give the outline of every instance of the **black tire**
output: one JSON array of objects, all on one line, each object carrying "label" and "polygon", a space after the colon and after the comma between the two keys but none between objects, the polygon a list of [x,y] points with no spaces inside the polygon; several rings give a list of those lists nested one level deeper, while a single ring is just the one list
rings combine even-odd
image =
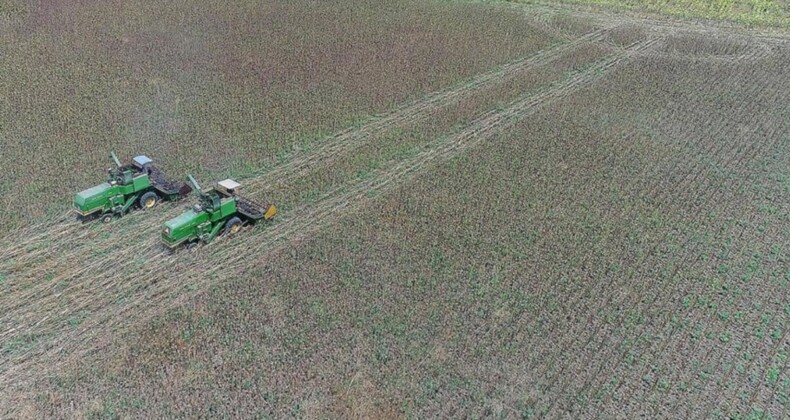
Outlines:
[{"label": "black tire", "polygon": [[160,199],[156,192],[150,191],[145,193],[139,198],[138,203],[141,209],[145,210],[152,208],[156,206]]},{"label": "black tire", "polygon": [[224,230],[224,235],[232,235],[238,233],[242,226],[242,220],[237,217],[233,217],[226,222]]},{"label": "black tire", "polygon": [[107,213],[101,216],[102,223],[108,223],[112,221],[113,220],[113,216],[111,213]]}]

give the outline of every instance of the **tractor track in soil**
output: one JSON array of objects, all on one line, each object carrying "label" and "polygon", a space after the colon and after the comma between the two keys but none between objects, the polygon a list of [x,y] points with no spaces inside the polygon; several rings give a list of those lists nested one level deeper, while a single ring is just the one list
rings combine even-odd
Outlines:
[{"label": "tractor track in soil", "polygon": [[[318,165],[331,162],[332,158],[355,148],[376,135],[387,131],[398,125],[427,118],[431,111],[456,101],[465,94],[470,94],[483,87],[496,82],[504,81],[518,73],[550,62],[565,53],[588,42],[600,42],[610,28],[602,28],[568,43],[561,44],[540,52],[528,58],[518,60],[492,72],[487,72],[471,81],[449,91],[432,95],[425,101],[415,103],[361,127],[344,131],[333,137],[323,146],[317,148],[311,152],[258,177],[247,180],[247,185],[253,188],[257,186],[265,186],[276,180],[286,178],[295,178],[313,169]],[[72,242],[61,256],[65,258],[76,257],[82,249],[80,245],[85,238],[97,234],[85,229],[78,223],[70,220],[68,214],[59,218],[66,223],[57,224],[34,234],[26,235],[28,239],[10,249],[0,251],[5,261],[13,261],[17,267],[29,262],[39,263],[41,258],[51,255],[52,248],[40,245],[47,242],[53,242],[65,247],[68,241]],[[58,267],[39,267],[40,275],[44,275],[47,268],[56,269]],[[0,267],[12,272],[17,270],[13,267]],[[52,288],[50,284],[42,284],[42,288]],[[168,214],[176,215],[176,210],[172,210]],[[131,232],[127,237],[135,234]]]},{"label": "tractor track in soil", "polygon": [[[552,29],[556,37],[567,41],[538,52],[534,55],[505,64],[494,70],[477,76],[463,84],[447,91],[436,93],[367,123],[360,127],[347,129],[337,134],[328,142],[294,161],[276,167],[268,173],[250,178],[249,183],[259,178],[289,172],[288,166],[301,167],[323,159],[321,155],[332,156],[335,152],[334,148],[347,139],[356,139],[369,136],[373,132],[397,125],[427,106],[434,110],[442,101],[449,100],[462,93],[475,90],[479,87],[497,78],[541,63],[536,61],[551,59],[587,41],[594,42],[601,41],[606,32],[627,25],[634,25],[658,31],[668,35],[684,31],[689,33],[717,35],[755,39],[761,41],[757,48],[765,54],[770,52],[770,45],[790,45],[790,35],[768,30],[746,33],[739,32],[740,26],[721,24],[702,24],[676,19],[650,19],[626,13],[612,15],[588,10],[574,10],[572,15],[604,27],[574,39],[564,31],[552,27],[549,22],[555,17],[567,16],[569,9],[545,4],[533,4],[505,3],[498,6],[530,11],[529,20],[535,27]],[[74,221],[70,212],[59,215],[56,219],[31,225],[0,237],[7,244],[12,237],[14,242],[10,247],[0,250],[0,256],[7,258],[17,257],[30,251],[24,247],[34,243],[51,239],[52,235],[65,236],[78,231],[81,225]],[[758,53],[752,51],[737,57],[696,57],[689,55],[689,59],[710,60],[739,60]],[[20,243],[19,237],[25,238]]]},{"label": "tractor track in soil", "polygon": [[[331,223],[332,213],[341,209],[354,206],[364,200],[368,190],[384,192],[397,187],[406,179],[417,175],[421,169],[435,161],[449,158],[482,140],[476,137],[484,137],[497,128],[506,125],[507,121],[525,116],[519,113],[493,112],[474,122],[480,126],[463,131],[472,137],[463,139],[455,146],[449,145],[446,153],[423,154],[417,156],[425,161],[418,165],[397,165],[388,171],[396,175],[364,183],[348,191],[340,189],[327,195],[342,193],[336,198],[325,198],[317,208],[304,210],[302,215],[295,216],[298,220],[288,219],[276,224],[273,229],[253,232],[254,236],[240,240],[251,242],[255,239],[273,236],[260,244],[275,246],[281,240],[295,241],[309,237],[308,233],[318,230],[326,223]],[[260,176],[247,180],[247,185],[254,187],[267,185],[267,181],[286,176],[298,176],[307,172],[316,165],[331,162],[333,157],[352,150],[372,137],[400,124],[405,124],[427,117],[430,111],[454,102],[458,97],[475,91],[482,85],[497,81],[496,77],[503,77],[525,69],[524,67],[509,68],[514,62],[495,72],[491,79],[480,75],[457,89],[428,97],[428,103],[420,102],[385,116],[359,128],[347,130],[331,138],[328,143]],[[27,230],[30,236],[26,240],[28,245],[34,247],[32,254],[29,249],[19,248],[0,251],[0,256],[8,251],[11,258],[25,258],[32,263],[38,258],[50,254],[52,250],[39,244],[59,241],[63,239],[75,242],[100,234],[69,220],[70,216],[63,216],[55,222]],[[175,302],[187,299],[189,294],[184,292],[183,286],[189,281],[181,281],[165,290],[147,292],[138,298],[137,305],[128,304],[123,313],[137,318],[135,310],[143,308],[147,312],[159,312],[151,308],[159,304],[171,305]],[[60,337],[57,344],[69,348],[78,347],[72,344],[80,341],[89,345],[95,342],[96,334],[91,333],[91,328],[124,325],[123,317],[108,311],[105,318],[86,320],[86,327],[71,335]],[[152,244],[144,241],[142,259],[152,258],[162,265],[177,263],[182,254],[162,255]],[[760,46],[761,50],[754,49],[738,57],[677,57],[698,60],[750,60],[762,56],[767,49]],[[92,271],[105,272],[119,268],[116,261],[96,261],[84,270],[86,275]],[[104,288],[102,293],[112,293],[118,278],[111,278],[101,284]],[[323,224],[311,225],[307,222],[314,217],[320,219]],[[85,307],[89,306],[92,300],[88,299],[76,303]],[[557,90],[555,98],[566,95],[567,91]],[[0,341],[11,333],[0,330]],[[646,56],[641,51],[633,51],[630,56]],[[6,381],[6,374],[1,373],[0,385]],[[597,42],[602,39],[599,35],[587,41]],[[46,284],[41,290],[52,289],[54,284]],[[50,351],[49,355],[58,358],[58,351]],[[47,322],[47,318],[37,321],[35,326]],[[201,255],[205,250],[197,249],[194,255]],[[190,268],[188,264],[181,264],[178,269]],[[551,101],[553,95],[548,95],[543,102]],[[179,209],[174,207],[168,213],[177,213]],[[568,47],[559,53],[570,50],[571,46],[561,44]],[[132,277],[120,280],[135,281]],[[692,184],[696,179],[685,179]],[[149,269],[146,274],[157,273]],[[18,377],[25,375],[23,369]],[[136,239],[144,235],[138,235],[131,239]],[[70,255],[77,256],[78,251]],[[576,88],[570,87],[570,92]],[[233,264],[239,265],[239,260]],[[196,276],[201,274],[191,273]]]},{"label": "tractor track in soil", "polygon": [[[455,100],[451,95],[446,102],[438,101],[431,105],[416,104],[408,107],[409,112],[399,115],[388,115],[374,121],[371,126],[367,124],[360,129],[353,129],[343,132],[332,138],[330,142],[287,164],[275,167],[272,171],[249,180],[246,185],[255,186],[267,186],[265,179],[274,179],[284,176],[296,176],[306,173],[317,164],[325,164],[331,161],[333,157],[352,150],[358,145],[363,144],[378,133],[386,131],[400,124],[406,124],[425,117],[430,111],[451,103]],[[28,242],[32,244],[39,250],[39,254],[32,254],[31,263],[34,259],[52,252],[45,246],[39,247],[38,243],[58,241],[62,238],[76,241],[95,236],[96,232],[85,230],[82,225],[69,221],[70,216],[62,216],[56,223],[46,224],[46,229],[43,233],[40,227],[30,230],[31,236]],[[332,204],[331,208],[322,212],[317,209],[306,214],[305,218],[318,217],[325,219],[331,219],[330,215],[335,211],[347,207],[352,207],[364,200],[366,191],[354,188],[355,194],[345,193],[341,196],[347,198],[346,202],[334,200],[328,201],[326,205]],[[700,57],[692,55],[687,56],[680,54],[663,54],[668,57],[695,60],[718,61],[741,61],[752,60],[766,55],[770,50],[762,46],[759,50],[755,48],[746,53],[736,57]],[[304,228],[308,232],[319,230],[321,226],[308,226],[297,223],[289,225],[289,220],[275,226],[285,225],[272,242],[275,246],[277,241],[284,240],[293,241],[308,237],[310,235],[303,234],[299,235],[299,229]],[[433,161],[445,159],[466,149],[466,146],[459,146],[446,155],[437,155],[431,158],[426,155],[426,162],[417,169],[411,171],[404,169],[407,176],[416,176],[422,167],[431,165]],[[182,290],[171,289],[175,294],[165,291],[155,295],[160,300],[156,301],[167,305],[173,303],[175,298],[181,300],[186,299]],[[383,192],[401,185],[402,179],[393,178],[383,179],[378,188],[373,186],[374,190]],[[87,332],[59,341],[66,346],[71,347],[70,341],[75,338],[83,338],[85,344],[95,343],[95,337],[91,335]],[[490,126],[481,125],[479,135],[483,137],[497,126],[505,124],[492,117]],[[97,321],[94,326],[106,327],[108,325],[120,325],[124,323],[117,317],[108,315],[107,322]],[[113,262],[99,262],[89,268],[101,271],[109,270]],[[147,245],[144,256],[160,257],[158,253],[152,251]],[[22,258],[31,258],[30,254],[23,256],[28,250],[18,249],[15,255]],[[161,258],[161,262],[172,262],[178,259],[166,255]],[[150,308],[155,305],[142,300],[138,302],[141,307]],[[459,95],[475,91],[478,87],[470,88],[464,85],[464,90]],[[116,279],[111,279],[101,285],[111,288]],[[642,56],[654,55],[635,51],[632,56]],[[548,413],[556,414],[553,403],[548,409]],[[693,184],[696,180],[696,175],[693,179],[685,178],[686,182]],[[756,389],[752,396],[752,400],[756,399],[760,390]],[[0,341],[5,336],[4,331],[0,330]],[[539,401],[542,402],[548,393],[544,393]],[[134,310],[129,310],[128,314],[134,317]],[[340,144],[338,142],[350,142],[348,146]],[[555,381],[552,386],[560,386],[560,382]],[[46,318],[39,321],[36,325],[46,322]],[[622,381],[620,386],[627,386],[626,381]],[[169,213],[176,213],[177,209],[173,208]],[[53,285],[46,285],[45,289],[51,289]],[[90,300],[79,302],[87,305]],[[429,100],[436,99],[432,95]],[[204,250],[196,250],[198,254]],[[135,279],[125,279],[130,282]],[[565,94],[560,92],[559,97]],[[409,114],[415,118],[410,119]],[[504,118],[517,118],[518,116]],[[783,373],[787,368],[785,364]],[[1,385],[5,380],[0,380]],[[241,240],[247,241],[247,237]],[[0,256],[4,252],[0,250]],[[393,171],[400,167],[396,166]],[[507,70],[503,69],[506,75]],[[783,342],[786,336],[779,343]],[[581,389],[587,392],[586,388]],[[471,134],[474,138],[476,134]],[[323,204],[320,208],[324,208]]]},{"label": "tractor track in soil", "polygon": [[429,117],[432,111],[456,102],[462,96],[494,83],[506,81],[517,74],[551,62],[563,54],[587,43],[602,42],[605,36],[614,27],[604,27],[585,35],[541,51],[532,56],[509,63],[494,71],[478,76],[456,89],[446,92],[429,96],[426,100],[420,101],[397,112],[367,124],[362,129],[351,129],[334,136],[328,144],[318,147],[315,152],[287,164],[279,166],[266,174],[248,181],[249,186],[264,186],[284,176],[299,176],[315,168],[315,165],[330,163],[333,157],[349,151],[364,143],[372,137],[405,123],[410,124]]},{"label": "tractor track in soil", "polygon": [[551,4],[543,2],[528,4],[513,2],[507,2],[499,6],[519,10],[537,16],[543,21],[547,21],[554,17],[559,17],[569,15],[602,25],[624,24],[650,27],[667,35],[685,32],[691,32],[713,36],[725,35],[759,40],[765,43],[790,45],[790,33],[781,29],[750,27],[746,28],[740,24],[721,21],[683,19],[679,17],[652,15],[656,17],[647,17],[641,13],[622,10],[614,13],[596,10],[594,7],[588,8],[579,7],[571,8],[567,6]]},{"label": "tractor track in soil", "polygon": [[[14,254],[4,260],[11,261],[17,266],[5,271],[24,271],[24,265],[35,265],[34,271],[30,274],[40,279],[57,272],[50,281],[38,281],[33,288],[23,282],[16,282],[26,288],[23,296],[7,294],[8,303],[3,301],[1,296],[0,301],[4,306],[13,310],[30,303],[27,298],[49,292],[57,295],[81,286],[80,284],[67,285],[65,289],[56,291],[58,284],[62,281],[82,275],[88,276],[105,270],[110,264],[116,269],[123,269],[129,266],[118,266],[116,261],[96,257],[95,249],[83,247],[81,242],[106,232],[95,232],[84,228],[78,223],[73,222],[57,226],[59,231],[39,236],[51,239],[56,236],[67,238],[63,241],[43,241],[59,245],[60,249],[53,250],[51,246],[40,246],[43,242],[38,241],[32,245],[34,249],[30,250],[24,255],[14,259]],[[134,244],[139,240],[151,239],[157,232],[129,229],[129,225],[139,221],[141,215],[135,214],[116,222],[127,229],[111,226],[114,243],[108,253],[121,252],[114,247],[119,243],[127,243],[126,252],[138,252]],[[317,150],[306,158],[295,162],[275,172],[263,176],[272,180],[289,176],[293,178],[315,167],[322,158],[340,153],[339,149],[334,141],[329,147]],[[565,47],[560,49],[554,49],[551,54],[539,54],[540,60],[527,60],[531,63],[530,68],[540,63],[549,62],[571,47]],[[82,273],[63,272],[59,261],[80,259]],[[604,31],[598,31],[573,45],[581,45],[586,41],[600,39]],[[16,331],[15,329],[0,331],[0,339]],[[167,215],[176,216],[179,206],[172,206]],[[49,258],[54,252],[59,255],[60,259]],[[342,139],[347,138],[346,134],[336,137]],[[75,232],[72,234],[69,228],[75,228]],[[151,254],[143,254],[139,257],[147,257]]]},{"label": "tractor track in soil", "polygon": [[[102,279],[101,284],[86,285],[94,290],[65,311],[73,313],[87,312],[91,315],[73,331],[64,331],[48,340],[44,349],[26,353],[6,362],[0,380],[0,385],[24,379],[24,372],[33,368],[46,370],[89,353],[103,331],[113,330],[128,324],[128,319],[144,320],[191,297],[195,294],[184,289],[187,284],[199,290],[215,282],[220,272],[224,276],[249,271],[249,259],[274,250],[283,244],[301,240],[334,221],[333,215],[344,209],[358,206],[372,193],[380,194],[398,187],[435,162],[446,160],[477,144],[546,103],[565,96],[603,76],[607,71],[629,60],[634,54],[653,46],[660,38],[654,38],[619,51],[593,68],[585,70],[539,93],[513,103],[504,110],[485,113],[460,132],[447,139],[440,139],[427,145],[417,155],[378,172],[371,180],[362,182],[351,188],[342,188],[329,192],[313,207],[295,211],[293,216],[284,218],[272,227],[249,232],[243,239],[250,247],[224,247],[216,243],[209,249],[198,248],[194,252],[162,253],[161,248],[147,247],[140,259],[146,262],[134,270],[135,278],[122,275]],[[156,279],[126,291],[122,295],[137,295],[120,306],[113,304],[119,296],[119,288],[133,283],[137,279]],[[102,268],[112,273],[119,269],[115,260],[89,267]],[[56,311],[60,306],[57,301],[50,301],[50,311]],[[203,257],[204,253],[212,255],[211,261]],[[212,261],[224,261],[220,268]]]}]

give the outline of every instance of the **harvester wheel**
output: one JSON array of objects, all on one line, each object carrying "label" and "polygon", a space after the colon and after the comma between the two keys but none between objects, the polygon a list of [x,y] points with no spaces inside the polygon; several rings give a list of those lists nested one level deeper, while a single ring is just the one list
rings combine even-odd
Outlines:
[{"label": "harvester wheel", "polygon": [[149,209],[155,206],[159,200],[158,196],[154,191],[149,191],[141,196],[139,200],[140,207],[143,209]]},{"label": "harvester wheel", "polygon": [[112,221],[113,219],[113,215],[110,213],[109,213],[102,216],[101,215],[101,219],[103,223],[108,223]]},{"label": "harvester wheel", "polygon": [[235,234],[239,232],[242,226],[242,222],[240,218],[236,217],[234,217],[227,221],[226,223],[224,231],[225,234]]}]

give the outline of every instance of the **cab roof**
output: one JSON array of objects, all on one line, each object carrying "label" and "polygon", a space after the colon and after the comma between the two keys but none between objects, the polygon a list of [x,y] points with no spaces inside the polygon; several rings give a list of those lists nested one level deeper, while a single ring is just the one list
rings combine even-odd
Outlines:
[{"label": "cab roof", "polygon": [[144,155],[140,155],[133,158],[133,162],[137,167],[142,168],[147,164],[148,164],[154,161],[148,157]]},{"label": "cab roof", "polygon": [[235,190],[241,187],[241,184],[231,179],[226,179],[221,181],[220,181],[216,184],[220,187],[230,191]]}]

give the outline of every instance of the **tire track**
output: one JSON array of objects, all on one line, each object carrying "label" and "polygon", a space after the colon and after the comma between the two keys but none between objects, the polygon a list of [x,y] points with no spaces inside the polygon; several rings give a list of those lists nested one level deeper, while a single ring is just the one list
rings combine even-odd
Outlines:
[{"label": "tire track", "polygon": [[514,2],[509,2],[501,6],[537,13],[541,15],[560,15],[570,13],[574,16],[587,19],[598,24],[611,24],[616,23],[648,26],[667,34],[683,31],[700,33],[710,37],[715,37],[724,35],[737,37],[758,39],[763,42],[781,45],[790,45],[790,36],[787,32],[780,29],[753,27],[745,27],[740,24],[723,21],[716,22],[708,21],[689,20],[671,16],[662,16],[661,19],[645,17],[637,13],[621,10],[616,13],[608,13],[590,8],[570,8],[543,2],[536,4],[529,4]]},{"label": "tire track", "polygon": [[[31,257],[16,262],[17,266],[24,263],[36,265],[26,275],[41,278],[46,278],[45,282],[37,282],[35,287],[24,290],[25,295],[21,296],[9,294],[5,295],[6,302],[2,306],[14,310],[29,304],[27,298],[49,292],[58,295],[70,292],[82,286],[78,284],[60,286],[72,278],[92,275],[103,272],[111,265],[116,269],[134,268],[136,261],[129,260],[115,261],[102,258],[102,254],[135,253],[143,257],[151,257],[150,253],[146,254],[147,250],[157,243],[159,224],[146,224],[146,216],[136,213],[119,220],[109,228],[101,225],[83,229],[77,244],[60,243],[52,244],[62,248],[58,260],[50,257],[54,250],[50,248],[43,249],[41,253],[50,258],[42,260]],[[98,250],[90,247],[88,243],[82,243],[85,237],[89,238],[98,235],[111,235],[113,242],[103,241],[99,244],[110,248]],[[164,216],[176,216],[181,206],[170,206]],[[70,266],[75,266],[67,260],[80,258],[80,264],[75,265],[80,272],[75,273]],[[21,288],[36,280],[26,282],[16,279]],[[314,169],[315,165],[303,167],[307,171]],[[275,176],[272,179],[289,179]],[[136,246],[141,243],[148,244],[147,246]],[[5,334],[0,330],[0,339]],[[66,272],[63,261],[67,261]],[[299,179],[295,175],[292,179]],[[0,296],[0,303],[4,298]]]},{"label": "tire track", "polygon": [[419,102],[407,107],[396,114],[384,117],[367,125],[361,130],[348,130],[335,137],[328,145],[317,148],[315,152],[294,161],[286,165],[282,165],[260,177],[247,181],[249,185],[267,185],[274,180],[286,175],[292,176],[301,174],[314,168],[316,164],[323,164],[332,157],[352,149],[371,137],[402,123],[412,123],[419,119],[428,118],[431,111],[457,101],[460,96],[473,92],[491,83],[505,81],[520,73],[548,63],[558,58],[563,54],[587,43],[601,42],[614,27],[605,27],[573,40],[539,52],[533,56],[510,63],[495,71],[484,74],[456,89],[430,96],[427,100]]},{"label": "tire track", "polygon": [[[130,219],[127,217],[118,221],[121,225],[112,227],[112,233],[115,243],[127,244],[127,253],[137,252],[131,247],[147,239],[149,244],[153,244],[158,242],[156,235],[151,236],[152,229],[158,229],[159,224],[153,225],[144,231],[139,229],[123,229],[133,223],[134,218]],[[36,271],[31,274],[41,277],[58,270],[58,261],[49,259],[50,266],[43,265],[32,257],[27,260],[18,261],[17,265],[33,259],[32,263],[37,263]],[[80,243],[75,245],[67,244],[57,244],[66,249],[62,254],[65,259],[71,258],[81,251],[85,251],[84,247],[81,247],[81,239],[86,235],[90,235],[93,233],[87,232],[80,237]],[[85,274],[89,274],[100,268],[104,261],[101,260],[90,265],[82,264],[82,270]],[[306,163],[297,163],[298,170],[309,170],[314,168],[313,161]],[[39,288],[28,291],[28,295],[32,295],[43,290],[52,288],[46,284],[42,284]],[[73,275],[70,273],[59,276],[56,276],[51,283],[56,283],[65,279]],[[278,172],[265,176],[265,178],[282,179]],[[24,305],[25,299],[15,299],[19,297],[14,296],[15,300],[18,300],[17,307],[11,306],[11,309],[15,309],[20,305]],[[166,215],[174,216],[177,215],[178,211],[174,209]],[[52,251],[51,249],[43,249],[42,254],[49,256],[48,253]],[[318,150],[317,156],[323,156],[327,154]],[[334,150],[337,142],[334,142],[330,145]],[[143,217],[139,213],[133,216]],[[599,33],[596,37],[603,36]],[[340,147],[348,147],[341,144]],[[123,225],[124,220],[128,223]],[[88,248],[87,252],[93,251]],[[269,183],[264,180],[263,183]]]}]

